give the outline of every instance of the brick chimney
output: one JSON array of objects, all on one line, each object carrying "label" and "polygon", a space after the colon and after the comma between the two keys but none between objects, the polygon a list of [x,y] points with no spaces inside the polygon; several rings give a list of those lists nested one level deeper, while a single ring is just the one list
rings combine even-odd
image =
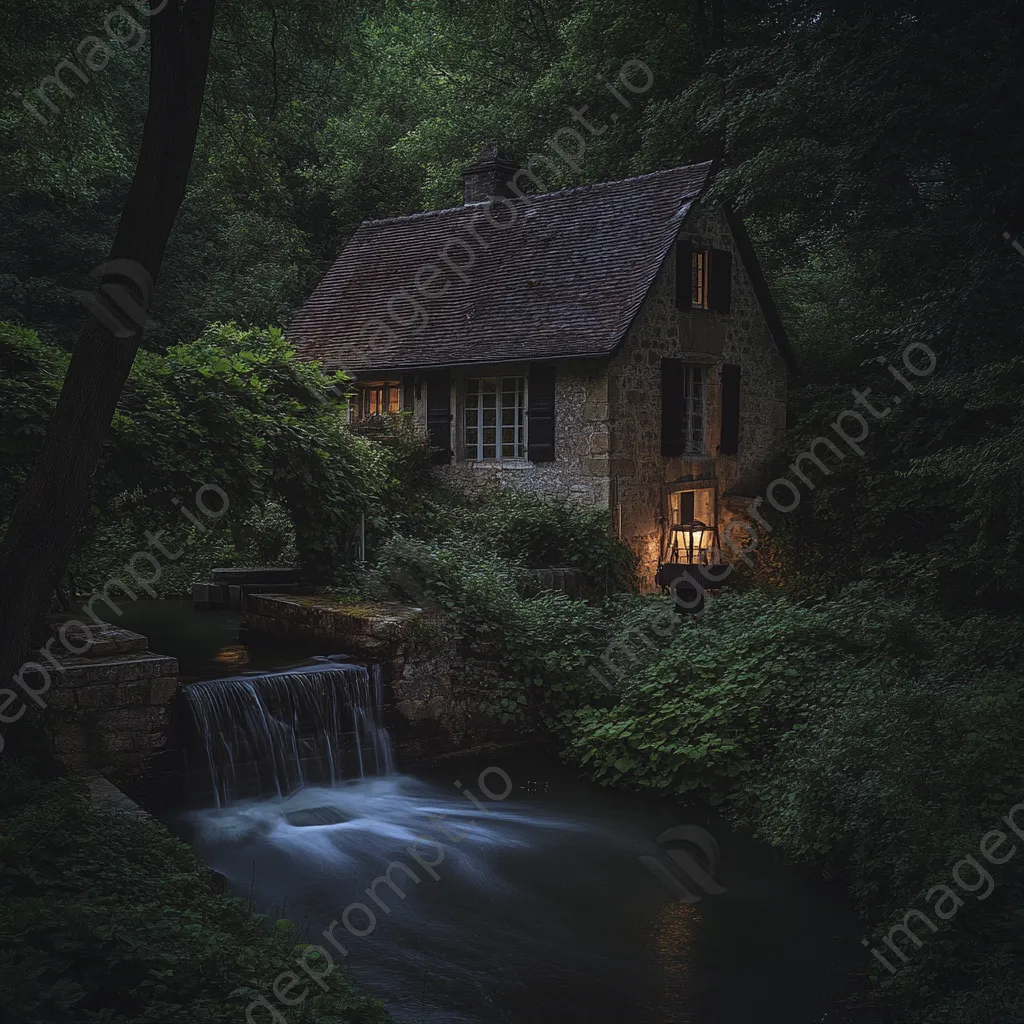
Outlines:
[{"label": "brick chimney", "polygon": [[515,198],[516,194],[512,190],[510,186],[513,176],[520,168],[519,162],[511,153],[500,148],[497,143],[493,141],[482,150],[474,163],[463,169],[464,189],[464,204],[480,203],[496,198]]}]

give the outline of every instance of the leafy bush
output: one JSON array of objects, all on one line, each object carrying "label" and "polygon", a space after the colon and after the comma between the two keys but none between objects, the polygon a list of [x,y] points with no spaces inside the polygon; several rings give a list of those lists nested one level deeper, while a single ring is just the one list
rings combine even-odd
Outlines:
[{"label": "leafy bush", "polygon": [[[241,899],[222,893],[186,846],[171,837],[155,820],[121,811],[92,809],[67,781],[43,784],[27,775],[0,770],[0,1018],[30,1024],[237,1024],[260,993],[275,1002],[270,986],[281,973],[293,967],[299,955],[295,935],[285,922],[276,929],[249,911]],[[311,985],[308,998],[288,1012],[288,1021],[302,1024],[384,1024],[390,1019],[380,1004],[357,993],[342,969],[326,975],[327,992]]]},{"label": "leafy bush", "polygon": [[0,528],[2,528],[38,451],[49,419],[52,414],[68,362],[68,355],[54,346],[43,343],[34,332],[6,323],[0,323]]},{"label": "leafy bush", "polygon": [[[243,328],[231,323],[210,325],[198,338],[160,353],[140,351],[119,403],[97,474],[93,507],[84,526],[72,569],[82,589],[104,585],[136,552],[148,550],[147,533],[166,533],[165,545],[185,552],[180,559],[163,559],[157,593],[183,592],[217,563],[297,564],[326,576],[350,561],[361,517],[371,546],[397,530],[421,529],[433,506],[426,439],[401,416],[371,438],[354,433],[345,425],[345,406],[330,389],[347,383],[344,374],[323,375],[316,364],[298,360],[280,329]],[[25,330],[0,323],[0,526],[5,521],[39,447],[66,369],[67,354]],[[228,496],[229,512],[210,529],[198,530],[182,515],[203,485],[216,485]]]},{"label": "leafy bush", "polygon": [[570,567],[580,568],[591,587],[599,593],[628,588],[635,583],[635,556],[630,548],[612,537],[608,510],[584,506],[565,499],[544,498],[527,493],[499,489],[466,505],[454,522],[458,530],[464,531],[491,546],[500,557],[522,561],[529,568]]},{"label": "leafy bush", "polygon": [[751,778],[781,735],[799,719],[810,686],[824,659],[836,656],[837,640],[818,614],[757,593],[725,594],[710,601],[702,618],[674,618],[669,598],[646,598],[627,603],[614,626],[608,652],[625,682],[615,707],[580,709],[571,724],[572,753],[602,783],[634,786],[722,803],[728,796],[743,803],[750,798]]},{"label": "leafy bush", "polygon": [[585,672],[585,664],[600,644],[606,622],[600,608],[553,593],[523,596],[531,574],[522,564],[504,558],[473,542],[438,544],[396,536],[385,545],[366,582],[367,595],[378,600],[408,600],[439,613],[424,619],[419,637],[423,654],[446,652],[460,660],[466,672],[487,683],[486,711],[503,722],[555,725],[559,712],[595,697],[595,685]]},{"label": "leafy bush", "polygon": [[[949,884],[953,865],[969,854],[978,859],[981,836],[1003,826],[1001,819],[1023,798],[1024,756],[1018,738],[1024,728],[1024,625],[982,614],[952,623],[909,603],[876,599],[873,606],[856,591],[830,610],[848,614],[849,627],[878,644],[868,657],[845,658],[820,675],[803,723],[783,736],[760,787],[759,824],[764,836],[790,856],[817,862],[843,873],[877,941],[912,908],[930,911],[927,895],[934,884]],[[910,962],[893,977],[879,968],[879,979],[924,1020],[1009,1020],[1013,1017],[988,1017],[969,1000],[960,1000],[960,1010],[935,1014],[935,994],[977,985],[1000,1004],[1008,998],[1019,1007],[1024,980],[1018,968],[1024,948],[1019,909],[1024,892],[1024,857],[1020,853],[1007,864],[989,868],[997,887],[984,903],[961,893],[966,904],[947,925],[929,913],[941,931],[910,952]]]},{"label": "leafy bush", "polygon": [[[834,599],[801,604],[755,592],[721,595],[709,603],[704,614],[667,629],[663,599],[630,599],[623,606],[614,631],[630,652],[620,700],[614,707],[585,707],[568,716],[569,751],[601,782],[721,802],[785,854],[843,876],[874,934],[883,938],[910,908],[929,908],[926,895],[933,885],[949,881],[953,864],[979,849],[979,842],[1023,796],[1024,754],[1017,737],[1024,731],[1024,624],[980,613],[954,623],[914,600],[898,599],[867,583],[848,588]],[[981,985],[980,1007],[1019,1007],[1024,979],[1018,966],[1024,947],[1019,908],[1024,891],[1023,855],[992,871],[998,883],[991,900],[972,901],[917,950],[894,978],[879,968],[887,1001],[893,997],[917,1019],[979,1024],[988,1018],[966,998],[942,999],[965,985]]]}]

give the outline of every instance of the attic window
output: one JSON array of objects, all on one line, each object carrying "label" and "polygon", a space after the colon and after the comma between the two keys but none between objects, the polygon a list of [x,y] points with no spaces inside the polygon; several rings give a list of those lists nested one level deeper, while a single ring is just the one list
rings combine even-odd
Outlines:
[{"label": "attic window", "polygon": [[708,281],[710,261],[710,252],[703,250],[692,250],[691,292],[691,306],[695,309],[708,309]]},{"label": "attic window", "polygon": [[682,314],[702,310],[720,313],[729,313],[731,304],[732,257],[730,251],[695,247],[690,239],[682,238],[676,242],[675,305]]}]

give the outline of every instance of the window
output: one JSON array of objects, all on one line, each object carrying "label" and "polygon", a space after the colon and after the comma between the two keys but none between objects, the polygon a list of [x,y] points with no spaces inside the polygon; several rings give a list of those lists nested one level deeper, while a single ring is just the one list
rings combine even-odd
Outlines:
[{"label": "window", "polygon": [[465,387],[465,459],[472,460],[518,459],[525,457],[525,378],[521,376],[468,378]]},{"label": "window", "polygon": [[674,564],[713,564],[719,560],[716,523],[715,492],[714,487],[699,487],[691,490],[673,490],[668,495],[668,528],[663,538],[663,561]]},{"label": "window", "polygon": [[401,409],[401,403],[400,382],[372,382],[359,386],[358,392],[359,398],[359,419],[366,419],[370,417],[385,414],[398,414]]},{"label": "window", "polygon": [[677,358],[661,359],[661,453],[665,456],[701,456],[706,454],[707,387],[708,371],[706,367],[685,362]]},{"label": "window", "polygon": [[694,243],[692,239],[682,238],[677,240],[675,248],[675,304],[678,310],[685,314],[700,310],[718,313],[729,313],[731,304],[732,255],[729,251],[705,248]]},{"label": "window", "polygon": [[710,255],[707,251],[699,250],[692,250],[691,292],[691,306],[695,309],[708,309]]},{"label": "window", "polygon": [[698,455],[705,454],[706,393],[706,372],[703,366],[683,365],[683,453],[689,455]]},{"label": "window", "polygon": [[715,490],[709,486],[693,490],[675,490],[668,494],[671,526],[676,526],[693,521],[702,522],[709,526],[715,526]]}]

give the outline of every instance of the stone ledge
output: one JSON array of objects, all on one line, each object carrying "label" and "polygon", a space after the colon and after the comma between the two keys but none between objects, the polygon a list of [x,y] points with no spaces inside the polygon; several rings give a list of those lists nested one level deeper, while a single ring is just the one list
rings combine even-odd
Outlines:
[{"label": "stone ledge", "polygon": [[117,683],[98,683],[82,686],[58,687],[51,695],[48,701],[50,707],[59,710],[112,710],[125,707],[165,705],[171,701],[179,689],[179,682],[176,676],[162,676],[151,680],[146,679]]},{"label": "stone ledge", "polygon": [[169,677],[178,675],[177,659],[145,651],[124,656],[117,656],[106,658],[95,658],[72,656],[57,659],[61,666],[60,679],[63,686],[77,687],[95,683],[111,684],[134,681],[143,678]]},{"label": "stone ledge", "polygon": [[72,653],[70,646],[65,646],[65,658],[80,658],[94,659],[102,657],[111,657],[123,654],[145,652],[148,647],[148,641],[146,637],[133,631],[104,622],[86,622],[81,618],[69,615],[50,618],[49,622],[54,636],[60,641],[60,631],[66,627],[65,636],[69,645],[82,646],[85,641],[91,641],[90,645],[79,654]]},{"label": "stone ledge", "polygon": [[140,816],[149,817],[147,812],[112,783],[104,776],[96,771],[86,771],[81,773],[89,791],[89,801],[93,806],[116,809]]},{"label": "stone ledge", "polygon": [[258,594],[249,596],[242,618],[243,624],[253,630],[292,639],[319,640],[338,644],[343,651],[358,656],[377,658],[391,654],[403,643],[411,626],[423,613],[422,609],[404,605],[366,602],[346,603],[328,596],[295,596]]},{"label": "stone ledge", "polygon": [[224,567],[211,569],[210,584],[232,584],[239,585],[248,584],[269,586],[276,584],[298,584],[301,580],[301,572],[298,568],[276,567]]}]

